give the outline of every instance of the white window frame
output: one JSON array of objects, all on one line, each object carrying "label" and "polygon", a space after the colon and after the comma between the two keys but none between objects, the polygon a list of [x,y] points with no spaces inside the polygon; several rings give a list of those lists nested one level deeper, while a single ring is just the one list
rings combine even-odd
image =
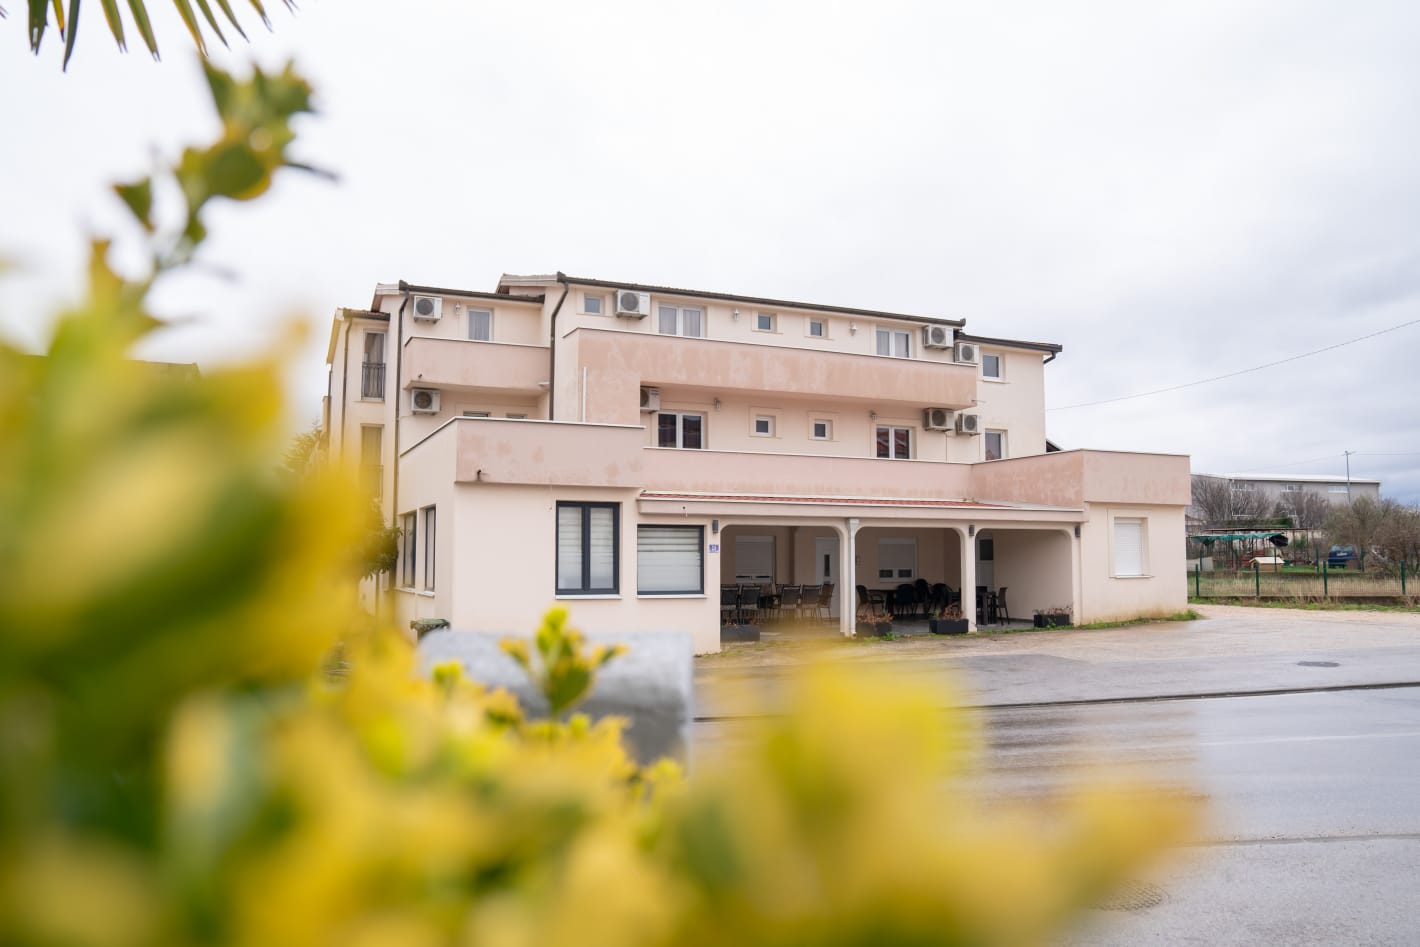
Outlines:
[{"label": "white window frame", "polygon": [[1349,491],[1346,485],[1333,484],[1328,486],[1327,490],[1328,494],[1347,494]]},{"label": "white window frame", "polygon": [[914,581],[917,577],[917,542],[915,538],[899,538],[888,537],[879,539],[878,556],[878,581],[889,581],[900,584]]},{"label": "white window frame", "polygon": [[912,337],[909,330],[880,326],[875,329],[875,351],[877,355],[885,357],[912,358]]},{"label": "white window frame", "polygon": [[[886,424],[876,424],[874,432],[874,456],[880,459],[912,459],[913,451],[913,443],[916,439],[914,435],[914,429],[909,426]],[[897,448],[897,436],[898,432],[905,432],[907,436],[907,451],[906,456],[898,456],[896,452]],[[887,454],[877,453],[882,446],[879,436],[883,431],[888,431]]]},{"label": "white window frame", "polygon": [[[494,313],[492,309],[468,307],[466,311],[467,321],[467,336],[470,341],[492,341],[494,330]],[[486,316],[486,338],[480,337],[478,330],[479,321],[476,317],[480,315]]]},{"label": "white window frame", "polygon": [[606,300],[604,295],[589,293],[582,293],[582,310],[583,314],[592,315],[605,315],[605,304]]},{"label": "white window frame", "polygon": [[[828,324],[827,320],[823,319],[809,318],[806,324],[806,336],[810,338],[825,339],[829,338],[827,330]],[[820,331],[816,333],[813,329],[817,326]]]},{"label": "white window frame", "polygon": [[423,588],[427,591],[434,592],[436,580],[436,550],[437,530],[436,507],[432,505],[422,509],[424,525],[424,539]]},{"label": "white window frame", "polygon": [[510,413],[506,414],[506,419],[516,419],[514,420],[528,419],[529,415],[525,413]]},{"label": "white window frame", "polygon": [[[981,372],[983,380],[994,381],[1004,381],[1004,371],[1005,357],[1001,353],[981,351]],[[995,360],[996,370],[994,374],[988,372],[989,360]]]},{"label": "white window frame", "polygon": [[[656,438],[656,446],[668,449],[706,449],[707,433],[706,415],[702,412],[690,411],[666,411],[657,413]],[[700,422],[700,446],[685,447],[685,418],[698,418]],[[675,444],[661,444],[662,423],[660,418],[671,417],[675,418]]]},{"label": "white window frame", "polygon": [[[557,501],[555,514],[554,583],[556,596],[586,596],[619,595],[621,503],[611,502]],[[610,548],[610,585],[593,585],[594,553],[598,544]],[[576,577],[569,575],[574,564],[570,560],[564,570],[563,550],[573,542],[577,545]],[[592,518],[593,511],[610,510],[610,538],[599,535],[606,517]],[[564,538],[564,530],[576,532]],[[564,585],[564,578],[576,580]]]},{"label": "white window frame", "polygon": [[754,330],[760,332],[773,333],[777,331],[777,317],[775,313],[763,312],[756,312]]},{"label": "white window frame", "polygon": [[[705,595],[705,561],[704,526],[642,524],[637,526],[637,595],[645,596]],[[687,581],[693,573],[694,581]]]},{"label": "white window frame", "polygon": [[462,412],[462,417],[479,418],[486,418],[491,417],[491,412],[487,411],[480,411],[466,410]]},{"label": "white window frame", "polygon": [[415,585],[417,558],[417,514],[413,510],[401,515],[401,524],[403,548],[401,558],[401,573],[400,582],[402,588],[413,589]]},{"label": "white window frame", "polygon": [[1111,554],[1112,576],[1119,578],[1139,578],[1148,577],[1148,521],[1146,517],[1128,516],[1116,516],[1111,519]]},{"label": "white window frame", "polygon": [[[761,414],[754,417],[751,432],[752,436],[772,438],[776,436],[776,416],[768,414]],[[763,421],[764,430],[759,430]]]},{"label": "white window frame", "polygon": [[[673,335],[691,338],[705,338],[705,311],[703,307],[678,306],[661,302],[657,307],[657,334]],[[686,313],[694,313],[697,331],[691,334],[686,331]],[[673,328],[668,332],[665,321],[669,317]]]},{"label": "white window frame", "polygon": [[[810,440],[829,441],[833,440],[833,423],[832,419],[822,418],[812,418],[810,421]],[[820,436],[816,431],[817,425],[824,425],[824,433]]]},{"label": "white window frame", "polygon": [[[1007,432],[1003,429],[985,429],[982,439],[983,447],[983,460],[1003,459],[1007,458]],[[997,438],[999,446],[998,456],[994,458],[990,457],[989,442],[993,437]]]}]

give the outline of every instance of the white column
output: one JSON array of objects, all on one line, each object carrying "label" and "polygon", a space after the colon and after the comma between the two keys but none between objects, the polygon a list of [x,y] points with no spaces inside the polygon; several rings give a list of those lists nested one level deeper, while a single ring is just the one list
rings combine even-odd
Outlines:
[{"label": "white column", "polygon": [[857,596],[856,589],[856,535],[860,521],[856,518],[848,518],[842,544],[843,553],[840,574],[842,592],[840,600],[840,631],[846,637],[854,636],[856,629]]},{"label": "white column", "polygon": [[958,532],[961,544],[961,606],[964,618],[968,620],[970,630],[976,631],[976,542],[974,536],[968,535],[969,527]]}]

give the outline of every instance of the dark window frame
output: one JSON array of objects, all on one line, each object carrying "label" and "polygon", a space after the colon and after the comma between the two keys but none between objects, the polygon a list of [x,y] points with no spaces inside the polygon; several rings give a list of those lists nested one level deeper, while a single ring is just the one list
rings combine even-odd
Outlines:
[{"label": "dark window frame", "polygon": [[[554,587],[556,596],[567,596],[620,595],[620,558],[621,506],[620,502],[594,501],[558,501],[555,508],[554,523]],[[612,513],[612,585],[608,588],[590,588],[591,554],[591,511],[598,508],[609,509]],[[575,508],[581,510],[581,587],[561,587],[560,582],[561,570],[559,561],[560,549],[561,511],[565,508]]]},{"label": "dark window frame", "polygon": [[[638,596],[662,596],[701,595],[705,594],[706,553],[705,548],[705,527],[701,525],[653,524],[637,524],[637,540]],[[640,587],[640,569],[641,561],[640,534],[642,530],[694,530],[697,535],[697,547],[699,559],[699,587],[694,589],[649,591],[642,591]]]}]

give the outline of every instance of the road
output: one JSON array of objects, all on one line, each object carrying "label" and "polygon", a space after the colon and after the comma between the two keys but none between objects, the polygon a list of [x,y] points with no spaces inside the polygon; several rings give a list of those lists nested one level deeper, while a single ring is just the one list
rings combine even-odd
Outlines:
[{"label": "road", "polygon": [[[1085,760],[1124,768],[1160,786],[1190,785],[1209,799],[1210,822],[1205,842],[1183,853],[1163,875],[1140,880],[1106,910],[1095,911],[1065,941],[1068,945],[1225,944],[1420,944],[1420,698],[1420,615],[1250,614],[1244,609],[1209,609],[1210,621],[1141,629],[1009,636],[934,647],[929,640],[895,655],[890,649],[848,659],[884,661],[917,680],[964,680],[989,739],[978,778],[988,795],[1049,796],[1090,775]],[[710,696],[693,738],[699,759],[732,752],[743,721],[713,696],[715,683],[749,681],[769,691],[790,663],[760,662],[736,668],[732,660],[697,673]]]}]

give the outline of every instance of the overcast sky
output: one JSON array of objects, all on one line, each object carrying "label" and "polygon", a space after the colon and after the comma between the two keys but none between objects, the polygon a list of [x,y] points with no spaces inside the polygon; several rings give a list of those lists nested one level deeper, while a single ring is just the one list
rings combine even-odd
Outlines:
[{"label": "overcast sky", "polygon": [[[312,331],[291,376],[295,425],[318,418],[327,330],[335,306],[368,306],[375,282],[399,280],[491,291],[501,273],[553,272],[967,319],[968,332],[1062,343],[1065,352],[1047,368],[1048,435],[1061,446],[1190,453],[1195,472],[1343,473],[1381,479],[1385,495],[1420,502],[1420,323],[1283,365],[1154,396],[1089,407],[1071,406],[1221,376],[1420,320],[1420,5],[1412,2],[1122,3],[580,3],[309,0],[292,16],[271,0],[272,34],[235,2],[253,40],[215,59],[275,66],[292,56],[317,87],[320,115],[302,122],[298,156],[341,175],[337,184],[290,173],[269,200],[216,214],[207,258],[233,270],[234,279],[192,278],[162,294],[164,312],[197,317],[144,354],[208,365],[270,347],[284,319],[300,318]],[[213,122],[190,43],[166,0],[150,0],[165,59],[115,52],[96,3],[85,7],[76,58],[62,75],[57,32],[37,59],[26,52],[23,5],[12,1],[0,29],[0,253],[24,267],[0,283],[0,331],[33,347],[46,339],[44,315],[73,294],[87,232],[125,232],[106,187],[209,133]]]}]

